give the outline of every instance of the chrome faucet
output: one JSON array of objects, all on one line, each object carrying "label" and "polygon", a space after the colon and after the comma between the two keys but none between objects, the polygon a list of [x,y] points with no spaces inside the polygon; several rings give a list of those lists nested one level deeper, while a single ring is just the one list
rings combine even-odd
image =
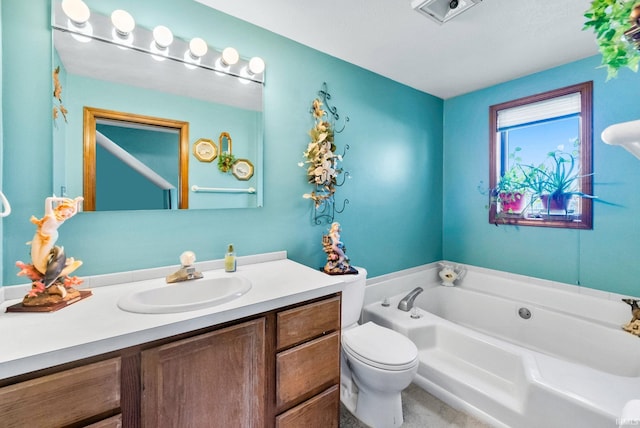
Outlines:
[{"label": "chrome faucet", "polygon": [[420,293],[424,291],[422,287],[417,287],[409,293],[400,301],[398,305],[398,309],[406,312],[410,311],[413,307],[415,299]]},{"label": "chrome faucet", "polygon": [[165,281],[168,283],[173,283],[192,280],[202,278],[203,276],[202,272],[197,272],[193,264],[195,261],[195,254],[190,251],[185,251],[180,255],[181,268],[174,273],[167,276]]}]

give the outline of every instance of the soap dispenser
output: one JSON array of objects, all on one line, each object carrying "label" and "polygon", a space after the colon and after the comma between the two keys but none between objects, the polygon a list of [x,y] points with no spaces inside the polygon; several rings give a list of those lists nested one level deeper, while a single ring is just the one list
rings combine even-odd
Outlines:
[{"label": "soap dispenser", "polygon": [[234,251],[233,244],[229,244],[224,260],[225,271],[228,272],[235,272],[236,270],[236,256]]}]

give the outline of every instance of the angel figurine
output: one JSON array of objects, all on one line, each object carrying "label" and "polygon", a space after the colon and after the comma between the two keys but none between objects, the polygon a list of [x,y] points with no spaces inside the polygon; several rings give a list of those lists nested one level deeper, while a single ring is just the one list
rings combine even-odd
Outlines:
[{"label": "angel figurine", "polygon": [[324,272],[332,275],[351,274],[356,274],[359,272],[349,264],[349,258],[345,255],[346,249],[340,238],[341,229],[339,222],[334,222],[331,226],[328,234],[323,236],[323,248],[327,256],[327,262],[323,269]]},{"label": "angel figurine", "polygon": [[54,245],[58,238],[58,228],[68,219],[75,215],[79,210],[83,197],[72,199],[53,196],[45,199],[45,212],[42,218],[31,217],[31,222],[36,225],[37,229],[31,242],[31,264],[26,264],[20,261],[16,262],[16,266],[20,269],[18,276],[27,276],[32,282],[32,288],[23,300],[23,306],[46,306],[80,296],[78,292],[71,287],[79,284],[83,281],[76,277],[67,276],[82,265],[81,261],[66,257],[63,247]]}]

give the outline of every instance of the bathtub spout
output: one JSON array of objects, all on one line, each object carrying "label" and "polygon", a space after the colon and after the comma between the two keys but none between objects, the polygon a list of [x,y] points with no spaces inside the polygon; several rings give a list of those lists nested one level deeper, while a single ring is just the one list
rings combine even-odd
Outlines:
[{"label": "bathtub spout", "polygon": [[398,309],[406,312],[410,311],[413,307],[414,301],[419,294],[424,291],[422,287],[417,287],[408,294],[400,301],[398,305]]}]

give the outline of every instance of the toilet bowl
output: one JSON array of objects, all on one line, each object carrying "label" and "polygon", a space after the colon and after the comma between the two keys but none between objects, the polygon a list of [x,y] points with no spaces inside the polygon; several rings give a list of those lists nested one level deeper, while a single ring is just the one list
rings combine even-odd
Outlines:
[{"label": "toilet bowl", "polygon": [[363,305],[366,280],[366,270],[358,267],[359,275],[346,277],[342,301],[341,400],[345,407],[364,423],[375,428],[399,427],[403,422],[401,393],[412,381],[418,369],[418,350],[414,343],[399,333],[371,322],[360,325],[357,323]]}]

